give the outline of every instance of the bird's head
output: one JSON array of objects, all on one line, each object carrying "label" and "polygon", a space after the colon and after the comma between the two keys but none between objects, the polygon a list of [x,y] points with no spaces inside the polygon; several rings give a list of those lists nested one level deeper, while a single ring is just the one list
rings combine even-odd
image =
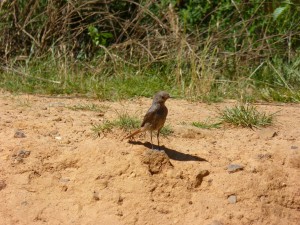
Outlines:
[{"label": "bird's head", "polygon": [[159,92],[155,94],[153,101],[153,102],[164,103],[169,97],[170,99],[170,96],[167,92],[163,91],[159,91]]}]

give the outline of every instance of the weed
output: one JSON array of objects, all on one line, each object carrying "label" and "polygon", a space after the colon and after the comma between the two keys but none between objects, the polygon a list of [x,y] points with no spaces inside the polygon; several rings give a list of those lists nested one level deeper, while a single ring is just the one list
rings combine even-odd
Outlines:
[{"label": "weed", "polygon": [[272,124],[274,114],[269,114],[263,113],[258,111],[257,108],[251,105],[238,105],[231,108],[227,108],[221,112],[220,113],[220,117],[223,122],[235,125],[235,126],[250,127],[248,128],[258,127],[263,126],[261,127],[267,126]]},{"label": "weed", "polygon": [[93,104],[80,104],[67,107],[68,108],[75,111],[80,111],[78,110],[87,111],[93,111],[102,112],[106,110],[108,108],[104,106],[100,106],[92,103]]},{"label": "weed", "polygon": [[166,124],[168,125],[166,125],[160,130],[160,134],[163,136],[168,136],[172,134],[173,132],[174,134],[174,130],[169,126],[171,125]]},{"label": "weed", "polygon": [[139,128],[141,123],[141,121],[135,117],[131,116],[127,113],[123,113],[118,115],[118,119],[114,121],[114,125],[119,128],[125,131],[126,131]]},{"label": "weed", "polygon": [[207,121],[203,121],[205,122],[193,122],[192,125],[199,128],[206,129],[220,128],[222,123],[223,122],[210,123]]},{"label": "weed", "polygon": [[[93,133],[97,136],[99,136],[103,133],[112,132],[113,128],[117,128],[122,130],[125,131],[129,131],[134,129],[138,129],[140,127],[141,121],[135,117],[130,115],[127,113],[119,113],[117,119],[111,121],[107,120],[102,123],[97,125],[93,125],[92,129]],[[162,136],[167,136],[173,133],[174,132],[169,125],[167,125],[162,128],[160,132]]]},{"label": "weed", "polygon": [[107,120],[100,124],[94,125],[93,125],[91,129],[94,135],[97,137],[98,136],[99,138],[101,134],[112,131],[112,130],[115,125],[114,123],[108,120]]}]

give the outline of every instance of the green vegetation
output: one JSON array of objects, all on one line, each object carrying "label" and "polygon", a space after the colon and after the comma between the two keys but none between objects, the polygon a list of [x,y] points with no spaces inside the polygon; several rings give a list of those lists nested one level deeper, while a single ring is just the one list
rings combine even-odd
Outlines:
[{"label": "green vegetation", "polygon": [[166,125],[160,130],[160,134],[163,136],[168,136],[174,133],[174,131],[170,126],[168,123],[167,125]]},{"label": "green vegetation", "polygon": [[93,104],[80,104],[67,107],[68,108],[75,111],[81,110],[84,111],[88,111],[103,112],[108,108],[104,106],[100,106],[92,103]]},{"label": "green vegetation", "polygon": [[101,123],[102,124],[93,125],[91,129],[95,137],[99,136],[100,138],[100,135],[108,132],[112,131],[112,130],[115,126],[116,125],[112,122],[107,120]]},{"label": "green vegetation", "polygon": [[53,94],[77,94],[88,97],[96,97],[101,99],[116,100],[138,96],[150,97],[158,90],[164,89],[174,96],[210,102],[220,101],[225,98],[239,99],[243,102],[251,102],[261,99],[267,101],[300,102],[300,6],[296,0],[214,0],[202,2],[198,0],[181,1],[175,0],[163,0],[159,1],[143,0],[132,1],[128,0],[110,1],[106,3],[102,1],[35,1],[13,0],[0,3],[0,88],[13,92]]},{"label": "green vegetation", "polygon": [[258,111],[257,108],[251,105],[239,105],[231,108],[227,108],[219,114],[223,122],[237,126],[247,127],[251,128],[256,127],[261,127],[267,126],[272,124],[273,120],[274,114],[269,114],[263,113]]},{"label": "green vegetation", "polygon": [[203,122],[193,122],[192,125],[199,128],[205,129],[209,129],[220,128],[222,123],[223,122],[210,123],[207,121]]},{"label": "green vegetation", "polygon": [[111,132],[113,128],[117,128],[127,131],[139,128],[141,123],[141,121],[136,118],[137,117],[131,116],[127,113],[118,113],[118,117],[117,119],[112,121],[106,120],[101,123],[102,124],[93,125],[92,129],[93,133],[99,136],[102,134],[109,132]]},{"label": "green vegetation", "polygon": [[139,128],[141,124],[141,121],[135,117],[131,116],[127,113],[123,113],[118,115],[118,119],[113,122],[115,126],[125,131],[126,131]]},{"label": "green vegetation", "polygon": [[[93,133],[97,136],[99,136],[108,132],[110,132],[115,128],[117,128],[127,132],[128,131],[132,131],[132,130],[140,128],[141,122],[140,120],[133,116],[132,116],[125,112],[126,113],[118,113],[118,115],[117,119],[111,121],[107,120],[103,121],[101,124],[93,125],[91,129]],[[163,136],[167,136],[171,135],[174,131],[172,129],[169,125],[166,125],[161,129],[160,134]]]}]

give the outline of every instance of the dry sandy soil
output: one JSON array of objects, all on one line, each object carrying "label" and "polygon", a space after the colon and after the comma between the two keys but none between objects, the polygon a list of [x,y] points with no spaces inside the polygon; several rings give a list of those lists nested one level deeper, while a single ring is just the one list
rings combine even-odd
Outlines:
[{"label": "dry sandy soil", "polygon": [[[258,129],[234,128],[230,127],[208,130],[191,127],[191,122],[204,121],[209,117],[215,117],[217,110],[235,104],[231,102],[210,105],[182,100],[170,99],[166,104],[169,109],[167,122],[175,132],[170,136],[161,138],[162,151],[151,150],[148,134],[139,136],[131,143],[121,138],[127,133],[118,129],[96,138],[91,130],[93,124],[98,124],[104,120],[117,118],[119,112],[125,112],[142,118],[151,103],[152,99],[142,98],[119,102],[102,102],[95,100],[25,95],[13,95],[0,91],[0,221],[0,225],[57,224],[127,224],[181,224],[218,225],[279,224],[300,224],[300,106],[288,104],[260,104],[257,109],[270,113],[278,112],[273,127]],[[103,108],[103,113],[91,111],[75,111],[68,108],[70,106],[95,103]],[[229,172],[227,167],[232,164],[242,166],[243,169]]]}]

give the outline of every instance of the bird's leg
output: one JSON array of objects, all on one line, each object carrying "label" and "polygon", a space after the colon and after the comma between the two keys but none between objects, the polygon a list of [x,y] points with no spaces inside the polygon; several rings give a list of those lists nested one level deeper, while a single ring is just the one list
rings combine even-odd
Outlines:
[{"label": "bird's leg", "polygon": [[160,128],[157,133],[157,137],[158,145],[158,150],[160,150],[159,138],[160,130]]},{"label": "bird's leg", "polygon": [[153,151],[153,147],[152,136],[152,129],[150,132],[151,140],[152,149]]}]

